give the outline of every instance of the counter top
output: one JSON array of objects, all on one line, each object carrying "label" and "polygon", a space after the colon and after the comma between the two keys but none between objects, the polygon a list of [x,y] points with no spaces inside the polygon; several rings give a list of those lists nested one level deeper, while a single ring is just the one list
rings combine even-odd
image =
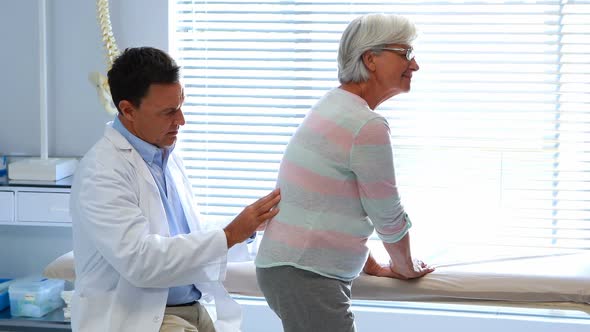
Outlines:
[{"label": "counter top", "polygon": [[40,318],[18,317],[12,317],[10,313],[10,307],[0,311],[0,330],[17,331],[33,331],[37,332],[46,331],[58,332],[65,331],[71,331],[70,321],[65,319],[62,308],[57,309]]},{"label": "counter top", "polygon": [[73,176],[70,176],[57,181],[44,181],[22,180],[11,180],[4,177],[0,177],[0,188],[9,186],[18,187],[43,187],[48,188],[46,187],[53,188],[70,188],[72,184],[73,180]]}]

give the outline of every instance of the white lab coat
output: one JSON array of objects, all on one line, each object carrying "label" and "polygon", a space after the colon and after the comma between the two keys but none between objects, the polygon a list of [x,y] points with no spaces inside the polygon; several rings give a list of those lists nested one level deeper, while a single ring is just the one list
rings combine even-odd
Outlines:
[{"label": "white lab coat", "polygon": [[111,123],[106,126],[104,135],[80,162],[72,186],[70,206],[72,216],[76,278],[74,295],[72,299],[72,331],[105,332],[130,331],[157,332],[160,328],[166,304],[169,287],[193,284],[204,294],[202,300],[215,299],[217,319],[215,327],[218,332],[239,331],[241,316],[239,305],[230,298],[220,282],[225,278],[228,248],[225,235],[222,229],[206,230],[195,209],[191,187],[179,156],[173,153],[169,158],[168,166],[179,193],[191,233],[186,235],[170,237],[167,219],[157,186],[144,160],[122,135],[112,128]]}]

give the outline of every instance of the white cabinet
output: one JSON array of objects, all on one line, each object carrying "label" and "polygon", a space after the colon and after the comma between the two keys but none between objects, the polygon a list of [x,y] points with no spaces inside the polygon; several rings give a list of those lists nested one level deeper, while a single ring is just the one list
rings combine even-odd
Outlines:
[{"label": "white cabinet", "polygon": [[8,191],[0,191],[0,223],[14,222],[14,192]]},{"label": "white cabinet", "polygon": [[66,226],[71,225],[71,219],[69,213],[69,205],[70,187],[38,187],[16,186],[0,186],[0,225],[43,225]]},{"label": "white cabinet", "polygon": [[69,214],[69,193],[59,192],[33,192],[19,191],[17,194],[17,220],[20,222],[71,222]]}]

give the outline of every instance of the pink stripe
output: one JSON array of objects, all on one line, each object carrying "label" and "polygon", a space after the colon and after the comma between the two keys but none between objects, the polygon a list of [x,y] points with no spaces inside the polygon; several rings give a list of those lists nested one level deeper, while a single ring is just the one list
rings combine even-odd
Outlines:
[{"label": "pink stripe", "polygon": [[297,185],[308,191],[329,195],[344,197],[351,197],[358,198],[359,196],[357,185],[355,180],[343,180],[335,179],[320,175],[295,164],[286,159],[282,160],[280,173],[282,178]]},{"label": "pink stripe", "polygon": [[360,196],[365,197],[371,199],[385,199],[398,196],[398,191],[394,181],[382,181],[380,182],[365,183],[361,182],[359,184]]},{"label": "pink stripe", "polygon": [[310,230],[306,228],[282,223],[275,218],[269,223],[265,232],[265,236],[267,236],[272,240],[282,243],[289,247],[301,249],[329,249],[354,253],[364,253],[366,249],[365,246],[367,239],[366,237],[357,237],[347,234],[335,231],[317,230]]},{"label": "pink stripe", "polygon": [[388,127],[385,123],[372,121],[368,123],[362,128],[360,132],[357,136],[355,140],[355,145],[390,145],[390,131]]},{"label": "pink stripe", "polygon": [[345,128],[341,127],[335,123],[318,115],[314,112],[310,112],[306,120],[305,125],[310,129],[318,133],[324,137],[330,142],[336,145],[343,147],[347,151],[351,148],[353,139],[353,134]]}]

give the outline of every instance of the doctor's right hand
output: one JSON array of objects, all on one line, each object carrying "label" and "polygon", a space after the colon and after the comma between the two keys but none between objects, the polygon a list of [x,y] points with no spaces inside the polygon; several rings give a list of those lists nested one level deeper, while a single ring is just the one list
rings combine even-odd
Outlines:
[{"label": "doctor's right hand", "polygon": [[251,236],[261,224],[273,218],[279,211],[277,207],[281,197],[279,189],[277,188],[268,195],[263,197],[247,207],[229,224],[224,229],[226,236],[228,249],[234,245],[242,242]]}]

